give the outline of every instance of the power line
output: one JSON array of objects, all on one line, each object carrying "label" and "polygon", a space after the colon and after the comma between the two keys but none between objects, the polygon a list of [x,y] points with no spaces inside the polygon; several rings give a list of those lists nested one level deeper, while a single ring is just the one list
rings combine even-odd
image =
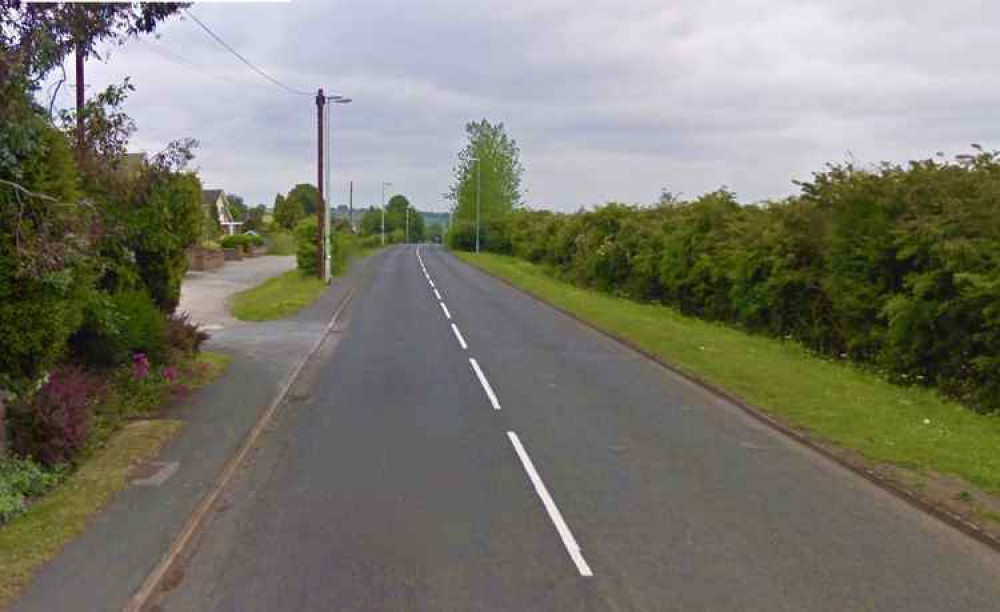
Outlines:
[{"label": "power line", "polygon": [[215,33],[189,10],[184,9],[185,14],[189,17],[216,41],[258,74],[275,85],[295,95],[313,96],[313,93],[295,89],[272,77],[264,71],[253,64]]}]

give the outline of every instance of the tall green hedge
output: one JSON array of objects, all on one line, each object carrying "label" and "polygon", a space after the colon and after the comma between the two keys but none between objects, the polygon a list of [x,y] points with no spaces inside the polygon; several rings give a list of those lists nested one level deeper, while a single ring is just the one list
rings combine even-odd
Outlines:
[{"label": "tall green hedge", "polygon": [[[515,211],[508,224],[509,247],[515,256],[549,266],[562,279],[635,299],[661,302],[698,317],[736,324],[752,331],[796,340],[819,352],[876,366],[895,382],[933,385],[982,411],[1000,411],[1000,157],[990,152],[955,161],[929,160],[864,169],[832,165],[801,186],[801,194],[783,201],[743,207],[729,191],[714,192],[689,202],[673,202],[650,208],[612,204],[573,214],[532,211]],[[468,232],[460,228],[456,246],[469,249]],[[506,243],[490,241],[484,247],[504,251]]]}]

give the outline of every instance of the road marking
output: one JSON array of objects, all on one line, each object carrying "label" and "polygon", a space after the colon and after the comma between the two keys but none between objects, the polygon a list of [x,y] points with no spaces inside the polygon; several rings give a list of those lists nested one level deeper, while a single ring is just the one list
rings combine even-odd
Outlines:
[{"label": "road marking", "polygon": [[501,407],[497,398],[489,383],[475,358],[470,358],[469,361],[476,374],[479,381],[495,410],[501,410]]},{"label": "road marking", "polygon": [[430,285],[432,288],[436,288],[436,286],[434,282],[428,278],[428,281]]},{"label": "road marking", "polygon": [[446,316],[449,320],[452,318],[451,314],[443,301],[440,304],[440,305]]},{"label": "road marking", "polygon": [[452,323],[451,326],[454,333],[457,339],[463,350],[468,348],[467,344],[456,324]]},{"label": "road marking", "polygon": [[530,458],[521,443],[517,435],[509,430],[507,434],[526,472],[557,530],[568,553],[578,570],[581,576],[589,577],[593,575],[592,571],[583,556],[581,550],[570,529],[536,470]]},{"label": "road marking", "polygon": [[161,486],[174,475],[179,470],[180,462],[151,462],[140,468],[142,474],[132,480],[132,485],[143,486]]},{"label": "road marking", "polygon": [[435,296],[439,301],[443,299],[437,289],[434,289],[434,292]]}]

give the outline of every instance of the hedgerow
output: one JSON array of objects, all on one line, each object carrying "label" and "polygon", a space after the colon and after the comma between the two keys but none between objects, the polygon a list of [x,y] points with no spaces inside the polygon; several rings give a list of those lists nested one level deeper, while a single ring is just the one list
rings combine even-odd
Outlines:
[{"label": "hedgerow", "polygon": [[[639,300],[662,302],[692,316],[731,323],[752,331],[799,341],[817,352],[877,367],[897,383],[932,385],[982,411],[1000,411],[1000,156],[982,151],[954,161],[928,160],[866,169],[848,165],[830,166],[802,185],[800,194],[782,201],[740,206],[734,194],[723,190],[689,201],[668,200],[653,208],[611,204],[572,214],[519,210],[493,236],[509,236],[509,240],[484,240],[483,248],[504,252],[548,266],[556,275],[577,284]],[[470,228],[459,226],[450,239],[453,246],[470,250]]]}]

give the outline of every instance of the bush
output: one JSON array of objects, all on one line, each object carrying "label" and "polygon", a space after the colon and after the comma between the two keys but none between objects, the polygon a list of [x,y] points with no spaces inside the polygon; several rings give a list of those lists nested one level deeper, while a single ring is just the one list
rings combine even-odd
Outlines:
[{"label": "bush", "polygon": [[297,248],[296,239],[294,233],[283,231],[276,231],[267,235],[265,239],[269,254],[276,255],[295,255]]},{"label": "bush", "polygon": [[0,458],[0,524],[8,522],[26,510],[26,499],[40,496],[60,481],[62,475],[60,471],[46,470],[30,459],[12,457]]},{"label": "bush", "polygon": [[156,363],[164,363],[168,357],[168,320],[144,291],[129,291],[110,296],[101,294],[93,298],[86,306],[83,324],[70,340],[75,357],[90,366],[112,367],[128,362],[133,354],[139,352],[147,354]]},{"label": "bush", "polygon": [[297,243],[296,254],[298,268],[303,274],[315,276],[318,271],[317,255],[318,227],[316,220],[312,216],[299,223],[295,230],[295,234]]},{"label": "bush", "polygon": [[[173,315],[167,319],[167,342],[171,349],[186,356],[191,356],[198,353],[202,343],[209,339],[210,335],[195,323],[191,321],[187,313],[179,315]],[[176,362],[173,358],[170,362]]]},{"label": "bush", "polygon": [[220,240],[220,245],[224,248],[241,249],[245,251],[249,251],[251,247],[261,247],[265,245],[265,241],[261,236],[250,234],[235,234],[237,235],[226,236]]},{"label": "bush", "polygon": [[19,455],[31,458],[48,466],[73,462],[86,445],[88,426],[96,404],[104,394],[105,387],[97,377],[76,366],[63,366],[51,373],[48,380],[35,394],[12,406],[11,429],[14,451]]}]

